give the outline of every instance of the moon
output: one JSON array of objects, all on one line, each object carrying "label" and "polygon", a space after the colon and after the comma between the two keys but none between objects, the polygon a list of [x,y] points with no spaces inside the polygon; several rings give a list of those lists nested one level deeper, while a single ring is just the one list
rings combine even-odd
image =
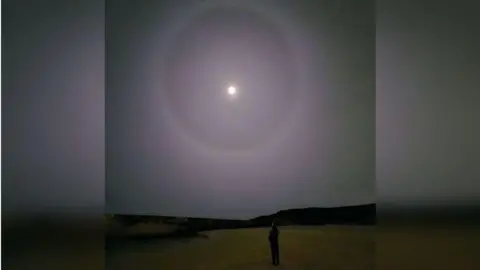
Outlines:
[{"label": "moon", "polygon": [[303,90],[297,91],[299,81],[297,69],[297,60],[296,44],[301,45],[283,24],[267,11],[245,8],[234,8],[229,5],[210,8],[192,18],[190,22],[181,22],[165,36],[170,38],[162,51],[165,61],[151,61],[158,64],[163,76],[151,77],[162,82],[162,91],[158,91],[166,96],[162,100],[164,109],[175,130],[195,145],[215,153],[237,153],[256,152],[260,153],[260,149],[283,137],[283,132],[288,130],[294,109]]},{"label": "moon", "polygon": [[227,93],[231,96],[235,96],[237,93],[237,88],[234,86],[229,86],[227,89]]}]

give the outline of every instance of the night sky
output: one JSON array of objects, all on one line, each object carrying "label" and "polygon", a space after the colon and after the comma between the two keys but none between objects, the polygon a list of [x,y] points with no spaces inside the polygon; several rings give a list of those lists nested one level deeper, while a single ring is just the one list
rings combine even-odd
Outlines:
[{"label": "night sky", "polygon": [[104,115],[104,87],[105,83],[104,32],[105,11],[104,4],[96,0],[76,1],[50,0],[46,1],[24,0],[2,0],[2,187],[2,217],[24,217],[41,215],[73,216],[98,214],[103,212],[105,186]]},{"label": "night sky", "polygon": [[[377,208],[434,206],[444,212],[445,206],[480,205],[480,143],[480,105],[480,34],[476,1],[412,1],[392,0],[372,1],[242,1],[242,7],[230,7],[209,1],[109,1],[107,6],[99,0],[3,0],[2,5],[2,221],[9,215],[88,214],[125,213],[246,218],[287,208],[311,206],[323,207],[377,202]],[[237,84],[238,94],[232,98],[225,92],[229,83]]]},{"label": "night sky", "polygon": [[[289,208],[346,206],[375,202],[375,10],[373,1],[108,1],[106,17],[106,163],[106,212],[113,213],[229,218],[248,218]],[[232,97],[226,90],[231,84],[237,91]]]},{"label": "night sky", "polygon": [[376,176],[379,207],[386,210],[396,208],[414,209],[423,207],[443,209],[448,208],[478,207],[480,196],[480,107],[477,103],[480,99],[480,25],[478,21],[478,3],[474,1],[426,1],[377,1],[376,92]]}]

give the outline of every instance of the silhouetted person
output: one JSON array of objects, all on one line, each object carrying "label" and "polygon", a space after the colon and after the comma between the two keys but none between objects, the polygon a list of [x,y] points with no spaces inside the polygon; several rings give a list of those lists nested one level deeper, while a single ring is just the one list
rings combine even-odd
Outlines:
[{"label": "silhouetted person", "polygon": [[273,265],[279,265],[279,243],[278,239],[279,235],[279,231],[276,225],[276,222],[274,221],[273,220],[271,229],[269,233],[270,250],[271,250],[272,261]]}]

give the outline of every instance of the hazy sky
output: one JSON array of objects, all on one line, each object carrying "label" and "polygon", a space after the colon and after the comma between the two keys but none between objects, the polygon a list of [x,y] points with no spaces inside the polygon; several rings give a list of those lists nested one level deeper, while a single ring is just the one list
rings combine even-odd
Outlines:
[{"label": "hazy sky", "polygon": [[104,4],[96,0],[76,1],[52,0],[45,1],[23,0],[2,0],[2,170],[2,214],[8,215],[55,214],[67,214],[71,215],[100,213],[103,211],[105,166],[104,159],[104,64],[104,10]]},{"label": "hazy sky", "polygon": [[474,0],[457,2],[445,0],[436,2],[430,1],[418,1],[413,4],[408,1],[377,1],[376,92],[376,143],[377,191],[380,208],[397,206],[413,208],[421,206],[466,206],[479,205],[480,191],[480,124],[480,107],[477,103],[480,99],[480,24],[478,24],[477,4]]},{"label": "hazy sky", "polygon": [[[375,18],[374,1],[108,1],[106,17],[107,66],[106,109],[106,148],[107,154],[106,211],[111,213],[152,214],[201,217],[248,218],[288,208],[305,207],[327,207],[371,203],[375,201]],[[225,91],[230,83],[237,87],[237,94],[232,97]]]},{"label": "hazy sky", "polygon": [[[267,7],[264,13],[256,4],[257,16],[239,10],[219,11],[195,28],[193,14],[201,15],[204,9],[194,3],[216,6],[213,1],[150,1],[142,7],[142,1],[113,1],[108,4],[108,57],[105,61],[105,3],[97,0],[3,0],[2,9],[2,221],[7,214],[58,213],[95,213],[100,217],[105,203],[109,212],[235,217],[248,217],[291,207],[345,205],[377,201],[379,207],[433,205],[444,211],[445,205],[480,205],[479,127],[480,41],[476,1],[414,1],[388,0],[376,1],[374,22],[372,8],[363,1],[278,1],[269,9],[270,1],[240,1],[246,6],[261,2]],[[224,91],[227,79],[238,84],[239,95],[231,103]],[[108,165],[105,169],[105,146],[108,151]],[[197,33],[194,43],[187,33]],[[155,7],[154,2],[173,3]],[[110,74],[105,80],[105,62]]]}]

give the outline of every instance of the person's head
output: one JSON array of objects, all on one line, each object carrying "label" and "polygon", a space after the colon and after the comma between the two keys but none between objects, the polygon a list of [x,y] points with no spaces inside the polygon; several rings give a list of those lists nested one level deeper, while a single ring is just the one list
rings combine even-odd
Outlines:
[{"label": "person's head", "polygon": [[276,227],[277,225],[277,220],[274,218],[272,221],[272,227]]}]

